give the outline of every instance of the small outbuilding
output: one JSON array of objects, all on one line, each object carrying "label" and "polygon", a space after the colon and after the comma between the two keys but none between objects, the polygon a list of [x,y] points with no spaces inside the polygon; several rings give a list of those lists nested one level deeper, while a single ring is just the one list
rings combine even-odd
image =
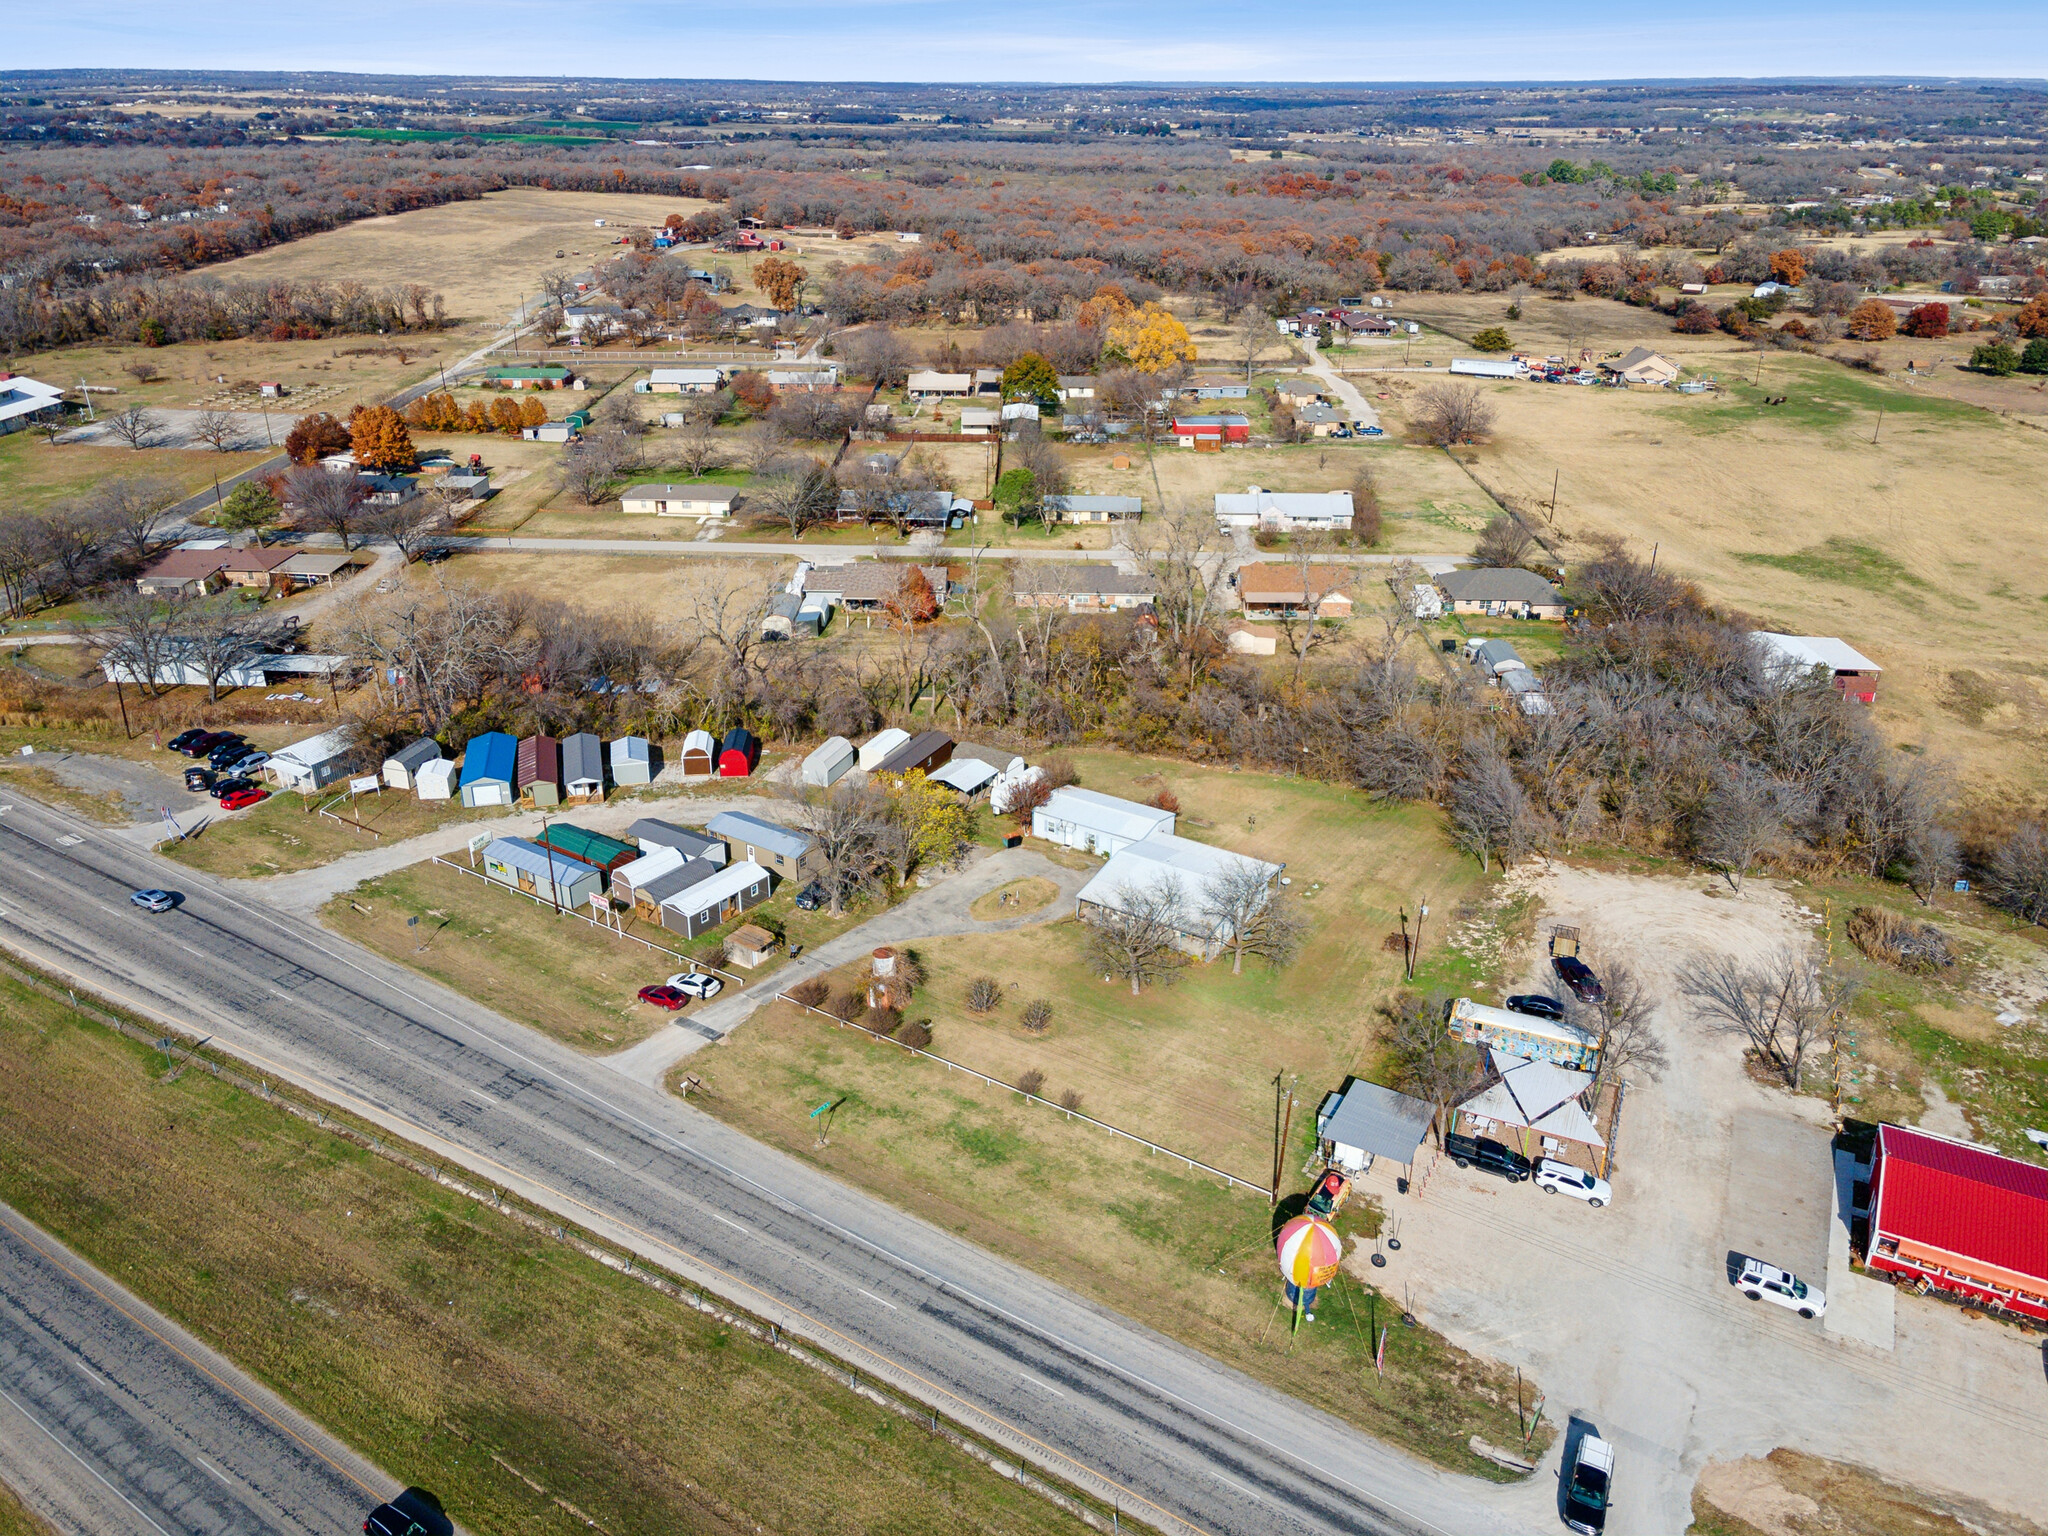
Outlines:
[{"label": "small outbuilding", "polygon": [[562,784],[568,802],[574,804],[601,802],[604,797],[604,744],[596,734],[585,732],[570,736],[562,742]]},{"label": "small outbuilding", "polygon": [[863,771],[873,771],[893,753],[910,740],[910,732],[897,728],[887,728],[878,733],[859,748],[858,765]]},{"label": "small outbuilding", "polygon": [[385,786],[397,789],[413,789],[419,770],[443,757],[438,743],[429,737],[412,743],[389,757],[383,763],[381,772]]},{"label": "small outbuilding", "polygon": [[746,969],[757,968],[772,956],[779,942],[771,932],[757,925],[744,924],[728,937],[727,950],[732,963]]},{"label": "small outbuilding", "polygon": [[519,740],[515,762],[515,788],[520,799],[530,798],[535,806],[552,806],[561,802],[562,767],[561,746],[559,739],[543,734]]},{"label": "small outbuilding", "polygon": [[929,782],[942,785],[970,798],[993,783],[999,777],[999,770],[988,763],[974,758],[960,757],[956,755],[943,766],[928,774]]},{"label": "small outbuilding", "polygon": [[460,795],[464,807],[477,807],[513,804],[514,780],[519,742],[506,732],[488,732],[473,738],[466,747],[460,782]]},{"label": "small outbuilding", "polygon": [[542,845],[601,870],[607,878],[620,866],[637,861],[643,855],[634,844],[565,822],[550,825],[537,841]]},{"label": "small outbuilding", "polygon": [[586,905],[591,895],[603,893],[604,877],[598,868],[525,839],[500,837],[483,849],[482,868],[487,877],[564,908],[573,909]]},{"label": "small outbuilding", "polygon": [[659,907],[662,926],[687,938],[695,938],[759,904],[770,895],[771,878],[767,870],[751,861],[729,866],[665,898]]},{"label": "small outbuilding", "polygon": [[446,801],[452,798],[454,793],[454,780],[457,764],[452,760],[441,758],[421,765],[413,776],[417,797],[422,800]]},{"label": "small outbuilding", "polygon": [[760,755],[760,741],[754,734],[742,727],[735,727],[726,734],[719,746],[717,765],[717,776],[728,778],[748,777],[758,764]]},{"label": "small outbuilding", "polygon": [[643,818],[634,822],[627,830],[626,837],[637,843],[644,852],[651,853],[660,848],[673,848],[687,858],[723,864],[727,857],[726,845],[720,838],[695,830],[652,818]]},{"label": "small outbuilding", "polygon": [[1843,696],[1868,704],[1875,702],[1877,680],[1883,668],[1838,637],[1797,636],[1767,632],[1753,632],[1752,638],[1762,647],[1766,672],[1781,686],[1790,686],[1812,675],[1816,669],[1824,669]]},{"label": "small outbuilding", "polygon": [[817,787],[829,787],[854,766],[857,759],[855,750],[845,738],[836,736],[829,739],[805,758],[801,771],[802,782]]},{"label": "small outbuilding", "polygon": [[1352,1078],[1342,1088],[1327,1095],[1317,1113],[1317,1133],[1324,1158],[1354,1175],[1369,1169],[1375,1159],[1382,1156],[1411,1168],[1434,1119],[1433,1105],[1382,1086]]},{"label": "small outbuilding", "polygon": [[689,731],[684,740],[681,756],[681,769],[685,776],[712,776],[717,770],[718,742],[709,731],[702,729]]},{"label": "small outbuilding", "polygon": [[644,737],[626,736],[611,741],[609,751],[613,784],[622,787],[648,784],[652,778],[652,757],[650,744]]},{"label": "small outbuilding", "polygon": [[348,772],[358,753],[355,726],[345,725],[286,747],[271,756],[263,770],[282,786],[302,793],[312,793],[325,787]]},{"label": "small outbuilding", "polygon": [[953,754],[954,739],[941,731],[926,731],[909,738],[871,771],[876,773],[902,775],[915,771],[930,772],[948,762]]},{"label": "small outbuilding", "polygon": [[807,880],[822,869],[822,858],[814,839],[801,832],[743,812],[723,812],[708,820],[706,831],[727,840],[731,860],[757,864],[770,869],[778,877]]}]

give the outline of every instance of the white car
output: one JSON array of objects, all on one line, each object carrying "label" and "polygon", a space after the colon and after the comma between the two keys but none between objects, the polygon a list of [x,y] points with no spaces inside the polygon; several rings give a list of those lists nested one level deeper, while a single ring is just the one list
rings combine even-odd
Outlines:
[{"label": "white car", "polygon": [[1736,1281],[1738,1288],[1752,1301],[1767,1300],[1809,1319],[1821,1316],[1826,1311],[1826,1299],[1823,1291],[1810,1286],[1788,1271],[1749,1258],[1745,1260]]},{"label": "white car", "polygon": [[724,983],[720,979],[705,973],[695,971],[670,975],[665,984],[693,997],[707,999],[716,996],[722,989]]},{"label": "white car", "polygon": [[1612,1191],[1608,1182],[1564,1162],[1546,1158],[1538,1162],[1533,1178],[1535,1185],[1548,1193],[1564,1193],[1584,1201],[1591,1207],[1599,1208],[1611,1201]]}]

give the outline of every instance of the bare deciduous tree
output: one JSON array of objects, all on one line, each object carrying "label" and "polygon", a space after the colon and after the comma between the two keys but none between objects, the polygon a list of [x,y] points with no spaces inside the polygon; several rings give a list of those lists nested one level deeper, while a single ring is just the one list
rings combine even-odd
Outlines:
[{"label": "bare deciduous tree", "polygon": [[137,561],[146,560],[155,547],[156,535],[174,506],[182,499],[178,483],[165,477],[122,477],[104,482],[93,492],[88,506],[105,529],[108,537]]},{"label": "bare deciduous tree", "polygon": [[2038,822],[2021,825],[1995,845],[1989,857],[1985,883],[1987,895],[1997,905],[2033,925],[2048,921],[2048,834]]},{"label": "bare deciduous tree", "polygon": [[282,638],[282,627],[254,613],[234,595],[209,596],[181,606],[173,618],[173,644],[177,657],[204,676],[210,702],[217,700],[222,682],[241,665],[277,648]]},{"label": "bare deciduous tree", "polygon": [[1424,441],[1441,448],[1485,441],[1493,430],[1498,413],[1479,387],[1439,384],[1427,387],[1419,395],[1411,417],[1412,427]]},{"label": "bare deciduous tree", "polygon": [[101,647],[104,664],[151,693],[160,691],[162,672],[176,652],[176,618],[172,605],[161,598],[138,592],[130,582],[113,587],[91,606],[92,625],[72,624],[71,629],[81,642]]},{"label": "bare deciduous tree", "polygon": [[1785,789],[1751,764],[1726,764],[1701,808],[1693,833],[1694,848],[1702,861],[1721,870],[1732,889],[1739,891],[1752,863],[1782,836],[1785,826]]},{"label": "bare deciduous tree", "polygon": [[1216,632],[1226,589],[1221,579],[1222,553],[1215,516],[1202,511],[1186,510],[1165,515],[1150,526],[1152,540],[1147,563],[1158,584],[1155,606],[1162,646],[1191,684],[1221,651]]},{"label": "bare deciduous tree", "polygon": [[233,413],[217,410],[209,410],[201,413],[196,421],[191,434],[195,440],[209,444],[218,452],[225,453],[239,447],[243,436],[241,423]]},{"label": "bare deciduous tree", "polygon": [[724,447],[710,423],[700,420],[690,420],[672,439],[669,446],[670,455],[679,468],[691,478],[696,478],[720,468],[725,461]]},{"label": "bare deciduous tree", "polygon": [[1595,1095],[1606,1082],[1628,1078],[1632,1072],[1655,1082],[1670,1065],[1668,1053],[1652,1022],[1656,1004],[1635,969],[1623,960],[1604,960],[1598,967],[1604,997],[1597,1003],[1587,1003],[1567,991],[1565,1001],[1567,1020],[1595,1041],[1599,1054],[1591,1091]]},{"label": "bare deciduous tree", "polygon": [[344,551],[352,550],[368,494],[358,476],[352,472],[334,472],[315,464],[294,469],[286,480],[286,500],[295,512],[295,524],[303,530],[333,532],[339,539]]},{"label": "bare deciduous tree", "polygon": [[1244,354],[1244,377],[1248,383],[1257,370],[1259,360],[1277,350],[1288,350],[1288,345],[1279,334],[1274,318],[1258,305],[1248,305],[1237,314],[1234,324],[1234,336]]},{"label": "bare deciduous tree", "polygon": [[887,819],[880,795],[866,788],[858,788],[843,782],[828,789],[809,793],[797,800],[795,824],[810,837],[824,866],[819,883],[824,887],[832,916],[842,915],[846,901],[875,890],[886,859],[882,835]]},{"label": "bare deciduous tree", "polygon": [[1116,890],[1111,903],[1090,907],[1085,914],[1088,956],[1105,974],[1127,980],[1135,997],[1146,983],[1170,984],[1188,959],[1177,945],[1188,900],[1178,879],[1169,877],[1142,887],[1126,885]]},{"label": "bare deciduous tree", "polygon": [[361,523],[363,541],[387,540],[397,549],[405,563],[410,564],[450,527],[446,504],[438,497],[430,494],[412,498],[374,513]]},{"label": "bare deciduous tree", "polygon": [[1541,820],[1507,761],[1492,740],[1485,740],[1467,751],[1464,764],[1451,782],[1446,801],[1454,842],[1482,860],[1482,869],[1490,870],[1492,858],[1499,857],[1506,868],[1537,848],[1541,833]]},{"label": "bare deciduous tree", "polygon": [[161,419],[157,413],[139,406],[132,406],[103,418],[107,435],[135,450],[140,450],[153,444],[159,436]]},{"label": "bare deciduous tree", "polygon": [[787,526],[792,539],[800,539],[807,529],[833,517],[838,501],[838,489],[827,466],[817,460],[802,458],[784,461],[783,466],[757,478],[747,500],[748,513],[773,519]]},{"label": "bare deciduous tree", "polygon": [[1741,1036],[1763,1064],[1796,1090],[1805,1059],[1849,1002],[1855,990],[1854,982],[1817,964],[1810,954],[1789,948],[1755,963],[1726,954],[1696,959],[1680,969],[1677,977],[1681,991],[1694,1002],[1702,1020],[1710,1029]]},{"label": "bare deciduous tree", "polygon": [[1247,952],[1263,957],[1272,969],[1282,969],[1296,958],[1305,939],[1307,924],[1288,890],[1274,890],[1272,871],[1258,863],[1239,863],[1221,868],[1204,881],[1199,894],[1199,911],[1214,925],[1213,931],[1230,946],[1233,956],[1233,974],[1241,974],[1243,958]]},{"label": "bare deciduous tree", "polygon": [[1441,1122],[1450,1107],[1460,1100],[1478,1077],[1475,1048],[1450,1034],[1446,1022],[1452,999],[1438,992],[1423,996],[1401,992],[1383,1007],[1384,1033],[1395,1087],[1434,1106],[1436,1122]]},{"label": "bare deciduous tree", "polygon": [[1473,559],[1477,565],[1490,568],[1512,568],[1521,566],[1537,548],[1533,534],[1511,513],[1501,513],[1494,517],[1480,535],[1473,550]]}]

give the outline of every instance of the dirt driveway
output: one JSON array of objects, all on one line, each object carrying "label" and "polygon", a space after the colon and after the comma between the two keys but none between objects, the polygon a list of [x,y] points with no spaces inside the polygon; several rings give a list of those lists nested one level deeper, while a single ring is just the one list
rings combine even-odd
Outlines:
[{"label": "dirt driveway", "polygon": [[[1558,1423],[1577,1417],[1618,1446],[1613,1536],[1662,1536],[1688,1527],[1692,1484],[1703,1466],[1786,1446],[1863,1465],[1920,1488],[1968,1495],[2038,1521],[2048,1507],[2048,1391],[2039,1341],[1988,1321],[1971,1323],[1947,1307],[1900,1298],[1893,1352],[1848,1341],[1786,1311],[1745,1301],[1727,1282],[1729,1251],[1752,1253],[1821,1282],[1832,1206],[1830,1131],[1823,1105],[1759,1087],[1742,1072],[1738,1042],[1701,1032],[1674,991],[1673,969],[1700,950],[1754,954],[1806,939],[1809,929],[1796,897],[1753,880],[1743,896],[1708,897],[1703,879],[1649,879],[1558,868],[1529,877],[1544,905],[1539,936],[1556,920],[1578,924],[1594,955],[1627,956],[1656,994],[1672,1067],[1661,1082],[1632,1084],[1615,1148],[1615,1204],[1600,1210],[1440,1163],[1417,1198],[1382,1192],[1404,1244],[1385,1270],[1364,1269],[1362,1252],[1348,1261],[1462,1346],[1524,1368],[1551,1393],[1547,1410]],[[1531,1500],[1553,1499],[1552,1478],[1537,1477]],[[1540,942],[1529,958],[1529,981],[1539,981]]]}]

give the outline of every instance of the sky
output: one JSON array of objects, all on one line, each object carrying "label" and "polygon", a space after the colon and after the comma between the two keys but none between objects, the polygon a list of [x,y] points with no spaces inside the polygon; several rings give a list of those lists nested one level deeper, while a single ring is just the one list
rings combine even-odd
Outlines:
[{"label": "sky", "polygon": [[1389,12],[1320,0],[1050,0],[979,6],[968,0],[752,0],[736,5],[687,0],[353,0],[345,6],[293,0],[68,0],[13,8],[0,61],[6,68],[109,67],[300,69],[430,74],[902,81],[1465,81],[1790,76],[2048,77],[2048,4],[2041,0],[1955,0],[1910,6],[1891,0],[1735,0],[1709,7],[1606,8],[1538,6],[1523,0],[1452,0]]}]

